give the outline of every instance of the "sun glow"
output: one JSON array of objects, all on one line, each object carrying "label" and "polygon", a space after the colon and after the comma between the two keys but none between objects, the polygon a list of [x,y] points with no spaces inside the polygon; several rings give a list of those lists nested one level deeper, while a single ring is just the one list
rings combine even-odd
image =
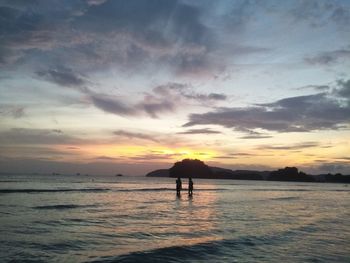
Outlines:
[{"label": "sun glow", "polygon": [[210,151],[203,149],[172,148],[168,147],[152,147],[146,146],[124,145],[86,145],[79,149],[79,154],[84,155],[90,158],[96,158],[103,157],[113,159],[111,158],[128,160],[129,159],[134,161],[139,160],[147,161],[148,160],[155,160],[160,161],[164,160],[169,161],[175,161],[185,159],[187,158],[192,159],[196,159],[207,160],[212,158],[218,154],[213,151]]}]

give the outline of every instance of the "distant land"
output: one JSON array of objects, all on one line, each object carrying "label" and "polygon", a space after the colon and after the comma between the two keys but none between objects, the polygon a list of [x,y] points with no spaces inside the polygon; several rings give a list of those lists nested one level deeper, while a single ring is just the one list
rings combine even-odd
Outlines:
[{"label": "distant land", "polygon": [[249,180],[285,181],[306,182],[319,182],[342,183],[350,183],[350,175],[343,175],[339,173],[335,174],[329,174],[310,175],[298,170],[296,167],[287,167],[273,171],[240,170],[234,170],[217,167],[211,167],[207,165],[202,161],[195,159],[184,159],[183,161],[177,162],[169,169],[161,169],[150,172],[145,176],[150,177],[180,177],[185,178],[190,177],[194,178],[217,179]]}]

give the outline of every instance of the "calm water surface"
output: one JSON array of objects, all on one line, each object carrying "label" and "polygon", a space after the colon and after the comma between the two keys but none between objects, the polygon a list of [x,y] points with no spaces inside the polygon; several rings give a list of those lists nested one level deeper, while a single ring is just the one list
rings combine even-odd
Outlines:
[{"label": "calm water surface", "polygon": [[[1,175],[0,182],[0,262],[19,262],[23,261],[46,262],[243,262],[350,262],[350,187],[342,184],[295,183],[222,180],[194,180],[194,195],[190,199],[184,191],[180,199],[175,196],[175,179],[165,178],[153,178],[66,176]],[[183,185],[187,188],[187,180],[183,180]]]}]

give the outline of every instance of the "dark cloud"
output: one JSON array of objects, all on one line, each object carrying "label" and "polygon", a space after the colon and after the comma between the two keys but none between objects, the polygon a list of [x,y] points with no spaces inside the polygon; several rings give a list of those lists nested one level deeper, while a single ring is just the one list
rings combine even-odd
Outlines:
[{"label": "dark cloud", "polygon": [[72,146],[68,146],[70,147],[66,147],[67,149],[72,150],[80,150],[80,148],[78,147]]},{"label": "dark cloud", "polygon": [[347,3],[342,3],[334,1],[327,0],[323,1],[313,0],[303,0],[298,2],[290,9],[289,14],[294,18],[297,23],[303,21],[308,22],[311,26],[316,27],[325,26],[328,22],[332,21],[336,25],[346,30],[346,28],[350,21],[350,12]]},{"label": "dark cloud", "polygon": [[171,113],[176,111],[180,107],[182,107],[192,100],[205,104],[211,101],[220,101],[226,99],[225,95],[216,93],[206,94],[196,93],[190,88],[185,85],[177,83],[170,83],[162,86],[158,86],[148,93],[145,93],[143,98],[137,102],[123,101],[118,97],[105,94],[96,93],[92,92],[87,89],[84,91],[94,106],[106,112],[118,115],[127,116],[136,116],[146,114],[153,118],[158,118],[159,115],[165,113]]},{"label": "dark cloud", "polygon": [[57,69],[51,69],[42,71],[38,71],[36,74],[40,77],[46,80],[65,87],[70,87],[81,88],[85,86],[88,82],[83,76],[75,72],[74,73],[72,69],[64,68],[61,68]]},{"label": "dark cloud", "polygon": [[328,65],[340,61],[345,61],[350,60],[350,49],[339,49],[341,50],[336,50],[327,52],[323,52],[316,55],[317,56],[309,57],[305,58],[305,61],[310,64]]},{"label": "dark cloud", "polygon": [[[36,145],[38,146],[30,145],[3,145],[1,146],[3,151],[7,153],[7,157],[10,161],[12,157],[23,158],[36,158],[42,160],[56,160],[61,159],[67,157],[71,158],[73,157],[77,157],[79,154],[79,152],[74,152],[67,150],[59,150],[54,148],[50,148],[50,145],[46,145],[42,144],[43,145]],[[0,159],[2,158],[0,155]]]},{"label": "dark cloud", "polygon": [[348,26],[350,22],[350,12],[348,7],[342,6],[334,6],[333,12],[331,16],[331,19],[336,23],[343,26]]},{"label": "dark cloud", "polygon": [[348,80],[339,80],[338,83],[338,88],[337,88],[333,91],[335,94],[335,95],[348,100],[348,103],[350,103],[350,79]]},{"label": "dark cloud", "polygon": [[160,64],[169,70],[178,74],[187,74],[205,72],[221,68],[221,60],[213,60],[213,55],[218,46],[214,31],[204,23],[203,8],[180,0],[169,1],[155,0],[138,0],[122,1],[92,0],[82,1],[54,0],[50,1],[39,0],[35,1],[0,1],[0,64],[5,65],[12,64],[16,62],[23,63],[30,60],[36,66],[44,64],[50,65],[59,63],[63,67],[80,68],[82,72],[114,66],[118,66],[121,71],[146,70],[142,65],[146,64],[150,67],[158,68]]},{"label": "dark cloud", "polygon": [[128,104],[123,102],[118,98],[109,95],[99,94],[90,94],[90,98],[93,105],[98,108],[108,113],[110,113],[123,116],[132,116],[137,114],[137,110],[132,106],[128,105]]},{"label": "dark cloud", "polygon": [[113,132],[114,135],[125,137],[129,139],[138,139],[150,141],[158,143],[160,141],[153,135],[143,133],[131,132],[122,130],[118,130]]},{"label": "dark cloud", "polygon": [[178,83],[167,83],[167,84],[158,86],[153,89],[151,93],[146,93],[142,101],[137,104],[136,107],[137,108],[144,111],[153,118],[157,118],[160,113],[174,112],[180,107],[182,107],[194,101],[200,104],[208,105],[208,103],[213,103],[226,100],[227,96],[223,94],[215,93],[206,94],[202,93],[195,92],[190,86]]},{"label": "dark cloud", "polygon": [[236,153],[229,153],[217,156],[216,156],[213,158],[220,159],[231,159],[244,158],[248,158],[252,156],[258,156],[250,153],[238,152]]},{"label": "dark cloud", "polygon": [[52,132],[60,134],[64,132],[63,131],[59,129],[53,129]]},{"label": "dark cloud", "polygon": [[[201,71],[212,67],[211,62],[208,58],[214,44],[213,32],[201,22],[201,13],[200,9],[177,0],[173,1],[151,0],[142,0],[118,1],[106,1],[101,4],[90,6],[85,13],[73,22],[73,27],[82,32],[91,38],[98,38],[102,40],[92,46],[97,57],[105,61],[116,60],[118,65],[121,61],[123,67],[128,66],[139,65],[141,60],[157,67],[160,63],[171,68],[176,72],[182,72]],[[107,56],[104,55],[106,49],[110,51],[112,47],[112,52]],[[110,45],[115,43],[114,47]]]},{"label": "dark cloud", "polygon": [[[99,109],[105,112],[123,116],[134,116],[140,113],[140,106],[132,105],[130,102],[126,101],[125,102],[119,97],[108,94],[93,92],[88,86],[92,84],[89,80],[80,74],[75,72],[71,69],[63,68],[58,69],[51,69],[37,72],[38,76],[46,80],[56,84],[60,86],[73,88],[77,90],[83,94],[90,103]],[[154,112],[157,111],[156,107],[154,107]],[[150,109],[151,106],[147,105],[144,107],[149,106]],[[148,110],[151,112],[151,109]]]},{"label": "dark cloud", "polygon": [[[154,45],[155,43],[159,44],[179,42],[183,44],[192,44],[207,45],[209,36],[209,29],[204,26],[200,20],[201,13],[199,9],[193,6],[189,5],[177,0],[173,1],[151,0],[131,0],[126,2],[121,0],[106,1],[99,5],[91,6],[85,13],[74,22],[77,28],[95,32],[130,32],[141,41]],[[164,26],[168,28],[164,32]]]},{"label": "dark cloud", "polygon": [[40,145],[49,144],[74,144],[81,143],[81,140],[77,138],[63,134],[54,130],[44,129],[39,129],[17,128],[12,129],[0,132],[0,145],[18,145],[25,144],[32,145],[36,144]]},{"label": "dark cloud", "polygon": [[200,102],[215,101],[223,101],[227,99],[227,96],[223,94],[213,93],[207,94],[193,93],[195,92],[186,93],[186,91],[184,90],[182,90],[181,95],[186,98],[188,99],[192,99]]},{"label": "dark cloud", "polygon": [[219,93],[212,93],[206,94],[197,92],[190,86],[184,84],[178,83],[166,83],[168,84],[161,85],[154,88],[151,96],[159,96],[165,98],[169,98],[172,100],[177,100],[177,101],[186,99],[196,101],[202,103],[215,102],[220,101],[224,101],[228,98],[225,94]]},{"label": "dark cloud", "polygon": [[338,173],[343,171],[348,172],[350,168],[350,164],[347,162],[340,162],[342,161],[336,162],[331,162],[324,160],[320,162],[325,162],[321,164],[316,168],[321,172],[326,173]]},{"label": "dark cloud", "polygon": [[93,159],[96,160],[109,161],[113,161],[120,160],[120,158],[113,157],[107,156],[99,156]]},{"label": "dark cloud", "polygon": [[127,157],[128,159],[133,160],[142,161],[159,160],[168,160],[172,159],[181,155],[176,153],[167,154],[161,153],[163,154],[157,154],[148,153],[144,154],[141,154],[134,156]]},{"label": "dark cloud", "polygon": [[326,92],[330,90],[330,86],[326,85],[308,85],[301,87],[295,89],[298,90],[311,89],[315,90],[319,92]]},{"label": "dark cloud", "polygon": [[350,161],[350,157],[344,157],[346,156],[337,158],[335,159],[343,160]]},{"label": "dark cloud", "polygon": [[171,98],[163,97],[157,97],[149,94],[144,97],[143,101],[142,101],[136,105],[137,108],[145,112],[151,117],[153,118],[157,118],[160,113],[173,112],[177,106],[176,107],[175,101],[171,100]]},{"label": "dark cloud", "polygon": [[0,115],[7,116],[9,116],[15,119],[18,119],[23,117],[26,115],[25,110],[25,108],[21,106],[5,105],[0,105]]},{"label": "dark cloud", "polygon": [[[249,132],[259,129],[270,131],[285,132],[305,132],[317,130],[333,129],[334,130],[341,128],[350,123],[350,104],[345,105],[339,101],[339,97],[332,97],[333,94],[321,93],[312,95],[292,97],[283,99],[272,103],[262,104],[258,104],[254,106],[243,108],[219,108],[214,111],[201,114],[191,114],[188,121],[183,127],[188,127],[198,125],[218,125],[229,128],[233,128],[238,131]],[[343,82],[342,86],[338,89],[337,94],[343,93],[344,95],[348,94],[347,82]]]},{"label": "dark cloud", "polygon": [[0,64],[5,65],[17,62],[25,62],[21,58],[29,58],[31,54],[40,51],[52,51],[53,49],[65,46],[69,46],[75,41],[74,34],[70,29],[69,22],[87,5],[80,1],[64,1],[52,0],[54,1],[34,0],[23,1],[17,0],[0,1]]},{"label": "dark cloud", "polygon": [[98,175],[106,174],[115,175],[116,171],[123,174],[140,175],[144,176],[147,171],[151,171],[155,169],[165,168],[170,166],[172,162],[168,164],[151,162],[142,162],[141,164],[136,162],[129,163],[113,161],[108,161],[98,160],[94,161],[90,159],[83,159],[89,162],[67,162],[56,160],[44,160],[40,158],[10,158],[3,160],[0,155],[0,170],[5,172],[9,171],[17,173],[28,173],[28,171],[33,172],[50,174],[54,171],[63,174],[75,174],[79,171],[81,174]]},{"label": "dark cloud", "polygon": [[227,98],[227,96],[223,94],[215,93],[211,93],[208,95],[208,99],[213,100],[226,100]]},{"label": "dark cloud", "polygon": [[224,155],[220,155],[218,156],[213,157],[216,159],[236,159],[237,157],[236,156]]},{"label": "dark cloud", "polygon": [[180,132],[177,133],[179,134],[221,134],[221,132],[219,131],[213,130],[206,128],[202,128],[204,129],[190,129],[186,131]]},{"label": "dark cloud", "polygon": [[263,145],[256,148],[259,150],[298,150],[302,149],[318,147],[321,146],[320,143],[316,142],[302,142],[304,143],[300,143],[289,145]]},{"label": "dark cloud", "polygon": [[192,101],[194,101],[200,104],[208,105],[208,103],[214,103],[227,100],[227,96],[219,93],[211,93],[207,94],[195,92],[194,89],[186,85],[178,83],[170,83],[153,88],[151,92],[146,92],[143,98],[137,102],[131,102],[116,96],[92,91],[90,87],[92,82],[82,75],[68,68],[59,68],[36,72],[37,76],[60,86],[73,88],[84,94],[88,101],[97,108],[109,113],[124,116],[134,116],[141,115],[145,113],[153,118],[158,118],[159,114],[166,113],[170,113],[176,111],[176,109],[185,105]]},{"label": "dark cloud", "polygon": [[227,29],[230,32],[238,33],[243,30],[248,22],[253,18],[256,13],[256,8],[259,3],[259,1],[236,1],[238,2],[234,5],[228,5],[226,8],[228,9],[226,13],[222,16],[223,24]]}]

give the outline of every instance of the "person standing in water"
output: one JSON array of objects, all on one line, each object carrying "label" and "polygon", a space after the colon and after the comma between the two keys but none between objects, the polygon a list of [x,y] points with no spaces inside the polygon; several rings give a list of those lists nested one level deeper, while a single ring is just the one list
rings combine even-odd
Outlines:
[{"label": "person standing in water", "polygon": [[177,196],[180,196],[180,194],[182,187],[182,183],[180,177],[178,177],[176,181],[176,188]]},{"label": "person standing in water", "polygon": [[192,196],[193,192],[193,182],[191,177],[189,177],[188,186],[188,195],[191,196]]}]

